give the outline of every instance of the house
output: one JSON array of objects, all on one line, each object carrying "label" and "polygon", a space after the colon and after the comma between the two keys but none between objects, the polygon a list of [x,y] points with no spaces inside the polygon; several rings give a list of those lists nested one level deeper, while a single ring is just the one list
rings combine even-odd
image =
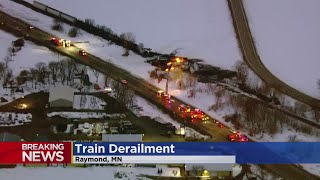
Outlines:
[{"label": "house", "polygon": [[49,93],[49,103],[50,107],[68,107],[72,108],[73,106],[74,93],[78,91],[69,86],[58,86],[56,87],[50,88]]},{"label": "house", "polygon": [[102,142],[143,142],[143,134],[102,134]]},{"label": "house", "polygon": [[4,133],[0,133],[0,142],[17,142],[21,141],[21,137],[17,135],[5,132]]},{"label": "house", "polygon": [[211,178],[226,179],[230,179],[232,178],[233,164],[186,164],[185,166],[185,170],[188,177],[196,177]]}]

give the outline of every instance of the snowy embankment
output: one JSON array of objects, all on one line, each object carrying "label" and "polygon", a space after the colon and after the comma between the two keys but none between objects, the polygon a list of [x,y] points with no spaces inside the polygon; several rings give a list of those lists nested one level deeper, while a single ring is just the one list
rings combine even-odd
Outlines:
[{"label": "snowy embankment", "polygon": [[94,96],[88,95],[74,95],[73,108],[76,109],[80,109],[97,110],[103,110],[106,103],[100,99]]},{"label": "snowy embankment", "polygon": [[[27,179],[40,180],[44,179],[48,180],[65,179],[70,179],[85,180],[94,178],[97,179],[123,179],[127,180],[138,179],[149,179],[142,177],[138,177],[143,175],[158,176],[157,171],[158,167],[163,169],[162,177],[180,177],[180,168],[169,167],[162,165],[160,165],[154,168],[140,167],[122,167],[118,166],[114,167],[113,166],[105,167],[89,167],[85,168],[79,167],[80,168],[69,167],[65,168],[61,167],[31,168],[18,167],[11,169],[2,169],[0,175],[0,179],[5,179],[16,180]],[[172,173],[174,169],[178,172],[176,176]]]},{"label": "snowy embankment", "polygon": [[48,117],[59,116],[70,119],[88,119],[86,118],[99,119],[108,118],[115,119],[124,118],[127,116],[124,114],[108,114],[100,112],[52,112],[47,114]]},{"label": "snowy embankment", "polygon": [[[147,116],[163,124],[170,123],[177,128],[177,134],[181,134],[181,124],[174,120],[167,114],[164,113],[160,110],[154,105],[150,103],[143,98],[142,97],[136,96],[135,108],[131,108],[131,111],[137,115],[138,116]],[[186,127],[184,131],[185,131],[185,137],[188,138],[202,139],[205,140],[209,139],[211,137],[201,134],[193,129],[188,127]]]},{"label": "snowy embankment", "polygon": [[[163,53],[169,53],[176,49],[179,49],[179,55],[195,58],[204,59],[206,63],[216,66],[230,69],[236,60],[240,60],[241,56],[238,48],[230,15],[226,1],[222,0],[204,0],[200,1],[186,0],[177,0],[173,1],[169,0],[155,1],[144,0],[134,1],[123,1],[125,0],[116,1],[111,4],[106,1],[95,0],[91,1],[81,0],[77,1],[76,8],[74,2],[67,3],[63,0],[39,0],[50,6],[83,20],[87,18],[95,20],[96,24],[104,25],[112,29],[115,33],[120,34],[124,32],[130,32],[135,35],[137,43],[142,43],[147,47]],[[95,11],[83,11],[83,9],[95,9]],[[123,11],[127,13],[120,15],[116,15]],[[166,15],[162,15],[165,8]]]},{"label": "snowy embankment", "polygon": [[319,49],[320,45],[320,38],[319,34],[320,30],[320,21],[317,20],[320,15],[319,7],[320,5],[320,1],[316,0],[300,1],[302,0],[284,0],[280,1],[272,0],[266,1],[244,0],[244,3],[251,31],[253,34],[258,51],[262,61],[269,70],[276,76],[289,85],[313,97],[320,99],[320,92],[317,86],[317,82],[320,78],[320,73],[319,69],[320,65],[320,53]]},{"label": "snowy embankment", "polygon": [[[4,31],[0,30],[0,62],[6,64],[6,58],[8,63],[8,68],[5,68],[5,71],[12,71],[12,76],[17,76],[23,70],[30,70],[30,68],[34,68],[36,64],[40,62],[44,62],[53,61],[57,59],[57,54],[54,53],[48,50],[47,48],[35,45],[32,42],[26,41],[24,45],[20,50],[13,53],[8,51],[12,48],[12,41],[18,40],[18,38]],[[0,89],[0,96],[10,102],[15,99],[20,98],[24,96],[33,92],[36,92],[45,88],[39,85],[37,89],[31,88],[31,84],[25,84],[20,87],[24,89],[24,92],[14,92],[13,96],[10,88],[5,88],[2,86],[5,76],[1,77],[0,84],[1,84]],[[3,104],[5,103],[0,103]]]},{"label": "snowy embankment", "polygon": [[32,115],[29,113],[25,114],[19,113],[17,113],[1,112],[0,115],[0,127],[11,126],[16,126],[23,125],[27,123],[31,123],[32,119]]},{"label": "snowy embankment", "polygon": [[[157,80],[150,79],[148,71],[155,69],[150,65],[145,63],[143,58],[132,53],[127,57],[122,57],[123,51],[121,47],[113,45],[108,45],[108,41],[102,39],[82,31],[80,31],[80,36],[73,38],[68,37],[67,33],[71,26],[64,24],[64,32],[59,32],[51,30],[53,19],[40,13],[35,12],[28,8],[10,1],[4,1],[6,2],[1,2],[2,6],[0,9],[29,23],[39,28],[63,38],[78,42],[85,41],[90,41],[87,43],[75,44],[78,46],[85,49],[101,58],[125,69],[132,73],[133,75],[141,77],[150,83],[162,89],[165,89],[165,79],[158,84]],[[217,98],[208,85],[208,84],[197,83],[194,87],[188,87],[184,90],[177,89],[177,84],[174,82],[169,82],[169,93],[202,110],[211,116],[233,128],[233,126],[230,122],[226,123],[223,117],[236,111],[232,106],[227,106],[221,109],[214,111],[208,108],[216,103]],[[276,135],[267,141],[274,141],[283,140],[288,138],[287,134],[282,134],[279,130],[279,136]],[[196,92],[195,96],[190,98],[190,90],[194,90]],[[300,137],[303,140],[309,140],[308,135]],[[230,66],[234,66],[233,62],[227,61]],[[256,77],[250,76],[256,81]],[[219,59],[219,61],[224,61],[224,59]],[[311,141],[313,141],[313,137]]]},{"label": "snowy embankment", "polygon": [[[14,76],[19,75],[20,71],[25,70],[29,70],[34,67],[37,63],[42,62],[56,61],[58,58],[58,54],[55,53],[49,50],[48,48],[36,45],[33,43],[29,41],[25,41],[25,43],[23,47],[19,51],[15,52],[13,56],[12,55],[8,64],[9,69],[11,69]],[[8,33],[1,30],[0,31],[0,55],[1,61],[5,63],[3,60],[11,54],[8,50],[12,45],[12,41],[14,41],[18,39],[18,38]]]}]

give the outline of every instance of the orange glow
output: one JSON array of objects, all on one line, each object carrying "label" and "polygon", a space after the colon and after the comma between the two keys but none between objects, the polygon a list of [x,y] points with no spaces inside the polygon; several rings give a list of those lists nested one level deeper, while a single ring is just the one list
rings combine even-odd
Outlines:
[{"label": "orange glow", "polygon": [[167,72],[170,70],[168,68],[164,70]]},{"label": "orange glow", "polygon": [[177,64],[178,63],[182,62],[180,58],[177,57],[176,60]]},{"label": "orange glow", "polygon": [[168,66],[172,65],[172,62],[168,62],[167,65]]},{"label": "orange glow", "polygon": [[171,67],[170,70],[174,70],[174,67]]}]

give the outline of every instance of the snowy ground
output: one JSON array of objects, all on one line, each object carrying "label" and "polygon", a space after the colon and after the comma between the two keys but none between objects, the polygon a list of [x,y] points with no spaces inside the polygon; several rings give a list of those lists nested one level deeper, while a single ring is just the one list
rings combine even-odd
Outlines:
[{"label": "snowy ground", "polygon": [[320,73],[319,69],[320,65],[320,52],[318,47],[320,47],[320,38],[319,34],[320,28],[320,23],[318,19],[320,12],[318,8],[320,5],[320,1],[316,0],[300,1],[302,0],[284,0],[280,1],[274,0],[265,1],[245,0],[244,3],[250,26],[252,32],[254,37],[258,52],[263,62],[270,71],[286,83],[316,98],[320,99],[320,92],[317,86],[317,81],[320,77]]},{"label": "snowy ground", "polygon": [[[157,172],[157,168],[162,168],[164,173],[160,176],[167,177],[174,177],[172,173],[173,170],[177,170],[178,174],[175,177],[180,177],[180,168],[170,168],[164,165],[160,165],[155,168],[135,167],[133,168],[116,166],[118,167],[97,167],[77,168],[69,167],[65,168],[59,167],[34,168],[29,168],[19,167],[12,169],[1,169],[0,178],[1,179],[19,180],[24,179],[42,180],[45,177],[46,180],[69,179],[85,180],[94,178],[97,179],[126,179],[130,180],[135,179],[139,179],[141,175],[145,175],[158,176]],[[118,172],[124,175],[122,178],[116,178],[115,175]],[[148,179],[146,178],[140,178],[143,179]]]},{"label": "snowy ground", "polygon": [[[71,38],[72,41],[89,41],[89,43],[76,44],[80,47],[85,49],[99,57],[105,60],[113,63],[129,71],[133,74],[142,78],[162,89],[165,89],[165,80],[159,83],[155,80],[149,78],[148,71],[155,69],[150,64],[143,63],[144,59],[132,53],[127,57],[122,57],[123,49],[114,45],[109,46],[107,41],[97,37],[81,31],[81,35],[76,38]],[[215,103],[216,99],[215,95],[206,90],[208,85],[200,83],[199,82],[195,88],[197,92],[195,98],[189,98],[189,89],[185,90],[178,90],[176,82],[171,82],[169,85],[169,94],[170,94],[202,110],[219,121],[224,122],[223,116],[235,112],[233,108],[228,107],[218,111],[212,111],[208,108]],[[0,1],[3,7],[0,8],[11,15],[18,17],[28,22],[37,27],[45,30],[62,38],[69,39],[66,33],[70,27],[64,24],[65,32],[57,32],[51,30],[52,18],[43,15],[10,1]],[[279,135],[272,136],[272,139],[268,139],[268,141],[280,141],[287,138],[289,135],[279,132]],[[309,141],[307,140],[311,138],[303,135],[301,139]],[[102,78],[99,77],[98,82],[102,84]],[[91,81],[95,79],[90,77]],[[225,124],[231,125],[229,122]]]},{"label": "snowy ground", "polygon": [[[104,40],[81,31],[81,35],[76,38],[71,38],[72,41],[89,41],[89,43],[77,44],[78,47],[84,48],[95,55],[126,69],[135,75],[143,78],[155,85],[163,89],[165,88],[165,82],[158,83],[154,80],[150,79],[147,72],[154,69],[150,64],[143,63],[144,59],[131,53],[128,57],[122,57],[123,49],[115,45],[108,46],[108,42]],[[198,92],[195,98],[188,98],[188,90],[177,90],[177,85],[174,83],[170,83],[169,88],[169,93],[199,108],[223,123],[223,116],[234,112],[234,109],[230,108],[226,108],[216,112],[208,110],[208,107],[214,104],[216,97],[205,90],[206,85],[204,84],[198,83],[197,88]],[[37,27],[45,30],[62,38],[69,39],[66,33],[70,27],[64,24],[65,31],[62,33],[51,30],[52,18],[42,15],[22,6],[9,1],[0,0],[0,5],[1,3],[0,9],[10,14],[26,21]],[[218,62],[210,61],[211,64],[229,68],[238,60],[238,54],[236,58],[229,58],[219,57],[219,53],[212,55]],[[282,141],[288,138],[288,134],[280,132],[275,135],[275,136],[265,139],[265,141]],[[230,44],[226,38],[222,35],[218,44],[224,47],[224,44]],[[298,135],[302,141],[310,141],[310,137],[303,135]],[[221,8],[216,11],[211,12],[218,13],[221,9],[225,9],[226,7],[217,6],[213,8]],[[211,3],[219,2],[225,5],[226,1],[215,1]],[[215,52],[216,48],[206,48],[213,52]],[[221,53],[229,55],[234,54],[227,51],[227,53]],[[130,28],[122,30],[126,32],[130,31]],[[224,26],[218,25],[214,28],[220,28]],[[137,39],[140,43],[140,40],[137,33]],[[228,33],[228,38],[232,37]],[[311,138],[312,141],[317,138]],[[174,43],[171,41],[166,43]],[[144,43],[148,46],[147,42]],[[226,43],[222,42],[220,41],[225,41]],[[200,54],[206,54],[205,52]],[[287,131],[284,128],[283,131]],[[151,37],[150,39],[154,41]],[[228,49],[227,47],[223,49]]]},{"label": "snowy ground", "polygon": [[88,95],[74,95],[73,108],[76,109],[80,109],[97,110],[103,110],[106,103],[100,99],[94,96]]},{"label": "snowy ground", "polygon": [[25,114],[17,113],[1,112],[0,115],[0,126],[4,127],[5,126],[17,126],[22,125],[26,123],[30,123],[32,120],[32,115],[29,113]]},{"label": "snowy ground", "polygon": [[[25,70],[29,70],[29,69],[34,67],[38,62],[44,62],[46,63],[50,61],[55,61],[58,59],[58,55],[55,53],[48,50],[48,48],[36,45],[30,41],[26,41],[24,46],[23,46],[21,50],[15,53],[15,56],[12,57],[12,61],[10,61],[8,65],[11,70],[12,68],[13,74],[14,75],[19,75],[20,71]],[[19,39],[18,38],[1,30],[0,31],[0,42],[1,40],[0,49],[0,57],[2,61],[8,54],[8,48],[12,46],[11,45],[12,41]]]},{"label": "snowy ground", "polygon": [[[130,1],[123,0],[111,2],[95,0],[93,1],[79,0],[76,5],[73,3],[67,3],[63,0],[39,0],[50,6],[74,16],[83,20],[87,18],[94,19],[97,24],[105,25],[111,28],[115,33],[120,34],[124,32],[131,32],[135,35],[137,42],[142,43],[147,47],[149,47],[157,51],[165,53],[170,53],[173,49],[182,48],[179,51],[181,55],[191,57],[203,59],[210,64],[227,68],[231,68],[235,61],[241,59],[240,52],[239,52],[230,15],[226,1],[222,0],[214,0],[216,1],[206,0],[197,1],[189,0],[174,0],[150,1],[146,0]],[[84,9],[95,9],[95,11],[84,11]],[[124,11],[127,13],[120,15],[116,15]]]},{"label": "snowy ground", "polygon": [[[20,51],[16,52],[14,56],[12,56],[12,61],[8,61],[8,66],[12,71],[14,76],[18,76],[21,70],[28,70],[33,67],[39,62],[46,62],[53,61],[57,59],[57,54],[54,53],[48,50],[47,48],[35,45],[32,42],[26,41],[25,44]],[[37,86],[37,89],[31,87],[30,83],[22,85],[24,92],[16,92],[11,96],[11,88],[3,88],[2,83],[3,85],[3,80],[0,80],[0,96],[11,102],[11,101],[24,96],[33,92],[36,92],[40,90],[48,89],[47,85],[44,87],[40,85]],[[8,48],[12,46],[11,42],[18,38],[1,30],[0,31],[0,59],[3,63],[5,58],[9,55]],[[6,103],[0,103],[1,106]]]},{"label": "snowy ground", "polygon": [[187,127],[186,126],[185,130],[181,130],[181,124],[174,120],[168,115],[164,113],[160,110],[154,105],[150,103],[143,98],[138,96],[136,96],[136,100],[135,105],[139,108],[131,109],[137,116],[147,116],[163,124],[168,123],[170,123],[177,128],[176,134],[179,134],[184,133],[186,138],[188,138],[201,139],[206,140],[210,138],[209,136],[203,135],[191,128]]},{"label": "snowy ground", "polygon": [[266,180],[280,180],[283,178],[276,177],[262,169],[258,166],[256,165],[250,164],[250,171],[251,169],[252,173],[248,174],[247,173],[248,177],[246,176],[245,175],[243,180],[248,180],[253,177],[256,177],[257,179]]},{"label": "snowy ground", "polygon": [[47,117],[60,116],[65,118],[76,119],[83,119],[90,118],[101,119],[105,118],[118,119],[124,118],[126,117],[125,114],[108,114],[100,112],[53,112],[46,114],[49,116]]},{"label": "snowy ground", "polygon": [[177,128],[179,128],[181,124],[174,120],[168,115],[159,110],[156,106],[152,104],[143,98],[138,96],[135,97],[136,101],[135,104],[140,108],[138,109],[132,109],[134,113],[138,116],[147,116],[151,118],[153,118],[157,121],[161,123],[170,123],[176,127]]}]

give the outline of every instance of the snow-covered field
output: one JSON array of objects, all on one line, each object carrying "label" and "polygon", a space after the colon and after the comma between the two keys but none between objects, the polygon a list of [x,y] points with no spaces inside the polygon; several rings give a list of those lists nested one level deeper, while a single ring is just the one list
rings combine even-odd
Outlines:
[{"label": "snow-covered field", "polygon": [[316,0],[309,0],[305,1],[297,0],[284,0],[280,1],[274,0],[264,1],[248,0],[244,0],[244,3],[249,22],[261,60],[272,73],[288,84],[300,90],[305,93],[314,97],[320,99],[320,92],[317,86],[317,80],[320,79],[320,73],[319,69],[320,65],[320,53],[319,49],[320,45],[320,38],[319,34],[320,30],[320,21],[317,20],[320,15],[319,7],[320,5],[320,1]]},{"label": "snow-covered field", "polygon": [[32,120],[32,115],[29,113],[25,114],[19,113],[17,113],[1,112],[0,115],[0,126],[17,126],[22,125],[26,123],[30,123]]},{"label": "snow-covered field", "polygon": [[[16,52],[14,56],[12,56],[12,60],[8,62],[8,68],[12,70],[13,75],[15,76],[19,75],[20,71],[25,70],[29,70],[33,67],[39,62],[46,62],[53,61],[57,59],[57,54],[50,51],[44,47],[38,46],[26,40],[24,45],[20,51]],[[40,90],[48,89],[47,85],[44,87],[39,84],[36,89],[31,87],[31,83],[25,84],[20,87],[23,88],[24,92],[15,92],[12,96],[10,88],[5,88],[2,86],[3,82],[3,79],[1,79],[0,85],[0,96],[4,98],[10,102],[15,99],[20,98],[24,96],[33,92],[36,92]],[[18,38],[10,34],[1,30],[0,31],[0,58],[1,62],[5,63],[4,59],[9,55],[8,48],[12,46],[12,42]],[[0,105],[5,104],[4,102]]]},{"label": "snow-covered field", "polygon": [[127,116],[124,114],[108,114],[101,112],[52,112],[47,114],[48,117],[59,116],[66,118],[75,119],[82,119],[91,118],[100,119],[104,118],[119,119],[124,118]]},{"label": "snow-covered field", "polygon": [[106,103],[100,99],[94,96],[88,95],[74,95],[73,108],[76,109],[81,109],[98,110],[103,110]]},{"label": "snow-covered field", "polygon": [[[162,168],[163,172],[161,176],[166,177],[180,177],[180,168],[174,168],[168,167],[164,165],[159,165],[155,168],[139,167],[138,168],[134,167],[133,168],[129,167],[119,167],[121,166],[113,167],[98,167],[76,168],[70,167],[64,168],[62,167],[30,168],[19,167],[11,169],[1,169],[0,178],[1,179],[19,180],[24,179],[40,180],[47,179],[45,180],[68,179],[87,180],[92,178],[99,179],[109,179],[107,180],[116,179],[123,179],[127,180],[138,179],[147,179],[149,178],[140,177],[138,176],[145,175],[158,176],[157,171],[158,168]],[[122,178],[118,177],[114,177],[117,172],[123,175]],[[176,176],[171,171],[175,170],[178,172]]]},{"label": "snow-covered field", "polygon": [[[26,21],[37,27],[45,30],[62,38],[69,39],[73,41],[89,41],[89,43],[76,44],[78,46],[85,49],[99,57],[123,68],[129,71],[133,74],[142,78],[162,89],[165,89],[165,80],[159,83],[155,80],[149,78],[148,71],[155,69],[150,64],[143,63],[144,59],[132,53],[127,57],[122,57],[123,49],[114,45],[108,45],[108,41],[102,39],[82,31],[80,36],[75,38],[68,38],[66,31],[71,28],[67,25],[64,25],[65,32],[59,32],[51,30],[52,18],[46,16],[42,14],[35,12],[30,9],[10,1],[0,1],[2,5],[0,9],[10,14]],[[179,98],[190,104],[191,104],[207,113],[219,121],[224,122],[223,117],[228,114],[236,112],[233,108],[229,107],[216,111],[209,110],[209,107],[213,105],[216,101],[216,98],[214,94],[205,89],[208,89],[206,84],[198,83],[195,89],[197,92],[195,98],[188,98],[190,89],[182,90],[178,90],[176,82],[171,82],[169,85],[169,94]],[[279,136],[274,136],[268,141],[279,141],[287,138],[289,136],[280,132],[279,131]],[[302,140],[306,140],[310,138],[306,137]],[[230,126],[230,123],[225,123]]]},{"label": "snow-covered field", "polygon": [[[42,15],[22,6],[9,1],[0,0],[0,9],[8,13],[24,20],[35,26],[47,31],[60,37],[74,41],[90,41],[86,44],[77,44],[80,48],[85,48],[88,52],[92,53],[129,71],[134,75],[142,77],[151,83],[163,89],[165,86],[165,82],[158,83],[154,80],[150,79],[147,72],[154,68],[148,64],[143,63],[144,59],[131,53],[128,57],[122,57],[123,49],[117,46],[111,45],[109,46],[107,41],[81,31],[81,35],[76,38],[68,38],[66,33],[70,27],[64,24],[65,31],[62,33],[51,30],[52,18]],[[235,40],[229,43],[230,38],[234,40],[233,31],[231,36],[232,27],[229,20],[222,22],[216,21],[214,17],[209,22],[219,23],[214,28],[220,33],[220,28],[224,28],[224,30],[228,34],[220,34],[215,42],[205,43],[209,41],[202,41],[193,42],[194,38],[190,40],[190,44],[194,44],[195,52],[199,47],[203,50],[209,51],[210,55],[209,58],[208,53],[200,51],[200,55],[195,57],[206,59],[208,63],[228,68],[232,67],[236,61],[240,59],[239,52],[233,53],[238,51]],[[223,116],[236,111],[231,108],[227,108],[217,111],[211,111],[207,108],[215,103],[216,99],[215,95],[205,90],[206,85],[198,83],[196,88],[198,92],[194,98],[188,98],[188,90],[178,90],[176,83],[170,83],[169,88],[169,93],[201,109],[218,120],[224,123]],[[109,26],[118,33],[125,32],[133,32],[136,36],[138,42],[143,42],[145,45],[161,51],[168,47],[172,50],[180,47],[179,41],[175,38],[170,39],[167,43],[164,38],[157,34],[151,36],[147,34],[140,38],[139,33],[129,27],[125,27],[117,30],[117,27]],[[292,133],[299,136],[299,140],[304,141],[315,141],[318,137],[311,137],[304,134],[299,134],[293,131],[289,132],[289,128],[284,128],[282,132],[278,132],[273,137],[264,136],[259,139],[265,141],[287,141],[290,134]],[[209,1],[214,4],[218,2],[218,6],[212,7],[217,11],[211,11],[217,18],[221,18],[220,12],[227,8],[225,1]],[[145,32],[146,28],[142,25],[133,27],[133,28],[140,27],[144,33],[149,33],[158,32],[162,33],[159,28],[154,28],[150,31]],[[187,45],[181,51],[181,53],[192,53],[187,55],[194,56],[194,51],[188,50],[189,43],[181,41]],[[100,22],[97,17],[84,14],[89,18],[96,19],[96,23],[109,25],[103,21]],[[83,115],[68,113],[66,117],[78,118]],[[142,112],[148,114],[153,114],[153,117],[163,116],[153,112]],[[63,10],[63,7],[58,7],[61,1],[54,1],[58,3],[53,5]],[[220,47],[211,46],[210,43],[217,43]],[[229,49],[230,45],[234,44],[234,51]],[[155,41],[160,36],[164,41]],[[167,44],[174,44],[174,48],[169,47]],[[229,24],[231,28],[226,28],[225,23]],[[118,19],[116,23],[111,23],[120,26]],[[77,16],[77,14],[73,14],[66,9],[66,12]],[[115,16],[105,17],[105,14],[103,18],[112,18]],[[172,32],[176,38],[176,36],[180,38],[178,33],[178,35]],[[97,4],[105,2],[91,3],[89,4]],[[197,42],[203,43],[206,45],[197,44]],[[205,2],[202,6],[207,8]],[[80,14],[85,12],[77,10]],[[181,3],[180,5],[189,4],[187,3]],[[152,24],[146,23],[148,27]],[[94,115],[93,118],[99,116],[100,115]],[[181,38],[188,39],[181,35]],[[104,8],[109,8],[109,6],[104,6]],[[171,31],[167,33],[171,36]],[[205,39],[210,39],[210,35]],[[153,44],[163,42],[163,44]],[[150,40],[154,41],[147,44]],[[73,4],[72,8],[76,9]],[[191,34],[190,37],[196,36]],[[83,3],[79,0],[79,4]],[[197,30],[202,28],[197,27]],[[144,38],[147,40],[144,43]]]},{"label": "snow-covered field", "polygon": [[[155,1],[144,0],[130,1],[125,0],[111,1],[90,0],[92,1],[80,0],[76,4],[72,3],[67,3],[63,0],[41,0],[39,1],[83,20],[87,18],[95,20],[96,24],[105,25],[111,28],[115,33],[120,34],[124,32],[131,32],[135,35],[137,42],[143,43],[145,47],[149,47],[159,52],[168,53],[175,49],[180,48],[179,54],[185,56],[203,59],[210,64],[227,68],[231,68],[235,61],[241,59],[236,40],[229,11],[227,6],[227,2],[223,0],[202,0],[198,1],[188,0],[177,0],[173,1],[169,0]],[[84,10],[86,9],[94,9],[94,11]]]},{"label": "snow-covered field", "polygon": [[[48,48],[36,45],[30,41],[26,41],[25,44],[20,51],[16,52],[14,56],[12,56],[12,61],[9,61],[8,65],[11,70],[12,68],[13,74],[14,75],[19,75],[20,71],[25,70],[29,70],[29,69],[34,67],[38,62],[44,62],[46,63],[50,61],[54,61],[58,59],[58,55],[57,54],[53,52],[48,50]],[[11,42],[18,39],[18,38],[1,30],[0,31],[0,57],[2,61],[8,54],[8,48],[12,46]]]}]

